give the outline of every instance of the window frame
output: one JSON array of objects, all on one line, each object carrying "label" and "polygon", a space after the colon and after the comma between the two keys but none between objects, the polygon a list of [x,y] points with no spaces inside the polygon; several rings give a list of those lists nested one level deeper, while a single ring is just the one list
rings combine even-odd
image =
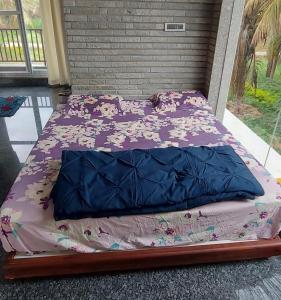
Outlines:
[{"label": "window frame", "polygon": [[21,40],[23,47],[24,54],[25,60],[25,69],[23,70],[13,70],[13,67],[5,68],[4,70],[0,65],[0,76],[3,77],[18,76],[31,75],[32,73],[32,65],[28,47],[28,42],[27,40],[25,27],[23,13],[22,5],[21,0],[14,0],[16,9],[14,10],[0,10],[0,16],[17,16],[20,32]]}]

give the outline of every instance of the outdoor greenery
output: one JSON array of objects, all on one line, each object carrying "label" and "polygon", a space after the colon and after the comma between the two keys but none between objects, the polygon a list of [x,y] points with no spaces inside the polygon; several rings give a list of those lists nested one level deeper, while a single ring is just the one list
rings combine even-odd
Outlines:
[{"label": "outdoor greenery", "polygon": [[[230,95],[228,104],[228,108],[258,135],[268,143],[270,143],[272,135],[277,119],[278,113],[281,108],[281,102],[278,101],[281,99],[281,66],[279,63],[277,66],[274,79],[266,78],[266,72],[268,63],[267,59],[261,59],[259,62],[257,86],[256,90],[250,83],[249,76],[245,86],[245,91],[241,113],[237,113],[236,106],[236,96]],[[273,146],[281,155],[281,120],[280,120],[277,132],[273,141]]]},{"label": "outdoor greenery", "polygon": [[[25,60],[20,31],[19,28],[18,20],[16,15],[12,15],[10,16],[0,16],[0,50],[1,56],[4,64],[8,61],[16,62],[20,62]],[[29,47],[31,59],[33,61],[39,62],[40,61],[44,61],[44,57],[42,35],[41,31],[42,27],[42,21],[40,15],[39,4],[39,0],[22,0],[22,4],[24,16],[24,20],[26,31],[26,35]],[[0,0],[0,9],[15,10],[14,0]],[[2,32],[1,29],[5,29]]]},{"label": "outdoor greenery", "polygon": [[[42,21],[40,16],[39,1],[40,0],[22,0],[22,5],[25,22],[26,29],[41,29],[42,27]],[[2,17],[1,19],[0,17],[0,28],[18,28],[18,25],[17,18],[6,17]],[[15,8],[15,1],[13,0],[0,0],[0,9],[10,10],[14,10]]]},{"label": "outdoor greenery", "polygon": [[[281,43],[281,0],[246,0],[244,15],[236,56],[234,69],[232,77],[231,89],[229,97],[228,108],[248,126],[268,143],[270,143],[272,135],[277,119],[278,113],[281,108],[281,102],[278,101],[281,99],[281,67],[280,63]],[[273,142],[274,147],[281,155],[281,119],[280,124]],[[256,55],[259,50],[266,53],[265,57]]]},{"label": "outdoor greenery", "polygon": [[[4,61],[24,61],[24,53],[23,48],[21,44],[21,38],[20,31],[16,32],[14,29],[13,31],[6,31],[0,35],[0,51],[2,54]],[[32,30],[28,29],[26,33],[27,40],[29,45],[30,51],[31,61],[44,61],[43,40],[41,31]],[[1,28],[0,31],[1,33]]]}]

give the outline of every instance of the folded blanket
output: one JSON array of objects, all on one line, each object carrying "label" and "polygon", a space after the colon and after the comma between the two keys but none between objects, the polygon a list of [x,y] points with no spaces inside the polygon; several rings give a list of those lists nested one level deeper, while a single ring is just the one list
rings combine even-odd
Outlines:
[{"label": "folded blanket", "polygon": [[76,151],[62,151],[62,164],[58,178],[51,194],[54,204],[54,216],[55,220],[70,219],[77,219],[89,217],[99,217],[154,213],[184,210],[214,202],[225,200],[252,199],[256,196],[263,196],[264,190],[241,159],[230,146],[221,146],[219,147],[195,147],[179,148],[175,147],[145,150],[139,149],[116,152]]}]

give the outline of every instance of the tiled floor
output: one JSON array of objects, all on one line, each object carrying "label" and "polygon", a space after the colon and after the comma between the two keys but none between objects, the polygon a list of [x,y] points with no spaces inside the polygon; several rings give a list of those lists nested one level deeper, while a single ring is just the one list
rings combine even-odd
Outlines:
[{"label": "tiled floor", "polygon": [[24,163],[28,155],[53,111],[53,108],[59,103],[64,101],[63,97],[58,96],[58,92],[62,89],[45,87],[21,87],[17,88],[0,88],[0,96],[8,96],[13,95],[28,96],[28,98],[16,113],[15,115],[9,118],[0,118],[0,203],[3,201],[23,163]]}]

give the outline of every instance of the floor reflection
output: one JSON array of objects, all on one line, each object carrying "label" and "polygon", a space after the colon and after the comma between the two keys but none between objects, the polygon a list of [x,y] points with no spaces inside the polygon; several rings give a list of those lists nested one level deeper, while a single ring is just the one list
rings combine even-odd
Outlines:
[{"label": "floor reflection", "polygon": [[0,118],[0,203],[4,199],[23,164],[26,160],[29,154],[52,113],[56,104],[66,100],[58,96],[60,89],[54,89],[46,87],[27,87],[25,88],[1,88],[0,95],[5,96],[16,95],[27,96],[26,100],[14,116],[7,118]]},{"label": "floor reflection", "polygon": [[6,125],[4,118],[0,118],[0,204],[3,201],[18,173],[21,167],[19,159],[16,153],[13,149],[10,142]]},{"label": "floor reflection", "polygon": [[16,152],[21,163],[24,163],[26,160],[28,155],[45,125],[50,117],[53,111],[52,99],[49,97],[43,97],[29,96],[20,108],[15,115],[9,118],[4,118],[10,143],[15,152]]}]

